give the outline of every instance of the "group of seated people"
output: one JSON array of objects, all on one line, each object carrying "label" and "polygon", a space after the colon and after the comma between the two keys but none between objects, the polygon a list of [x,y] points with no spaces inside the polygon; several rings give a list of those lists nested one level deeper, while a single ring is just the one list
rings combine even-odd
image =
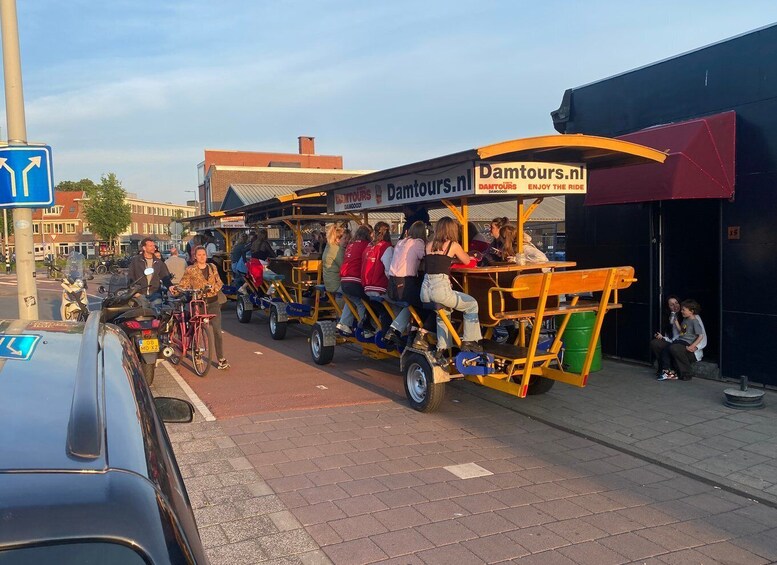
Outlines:
[{"label": "group of seated people", "polygon": [[668,311],[665,320],[663,332],[656,332],[650,344],[651,350],[658,362],[657,375],[657,380],[692,380],[691,363],[702,360],[703,350],[707,343],[707,337],[705,328],[700,316],[700,307],[697,301],[691,299],[680,302],[678,297],[671,295],[667,299],[667,307]]},{"label": "group of seated people", "polygon": [[[374,228],[366,224],[358,226],[353,235],[346,225],[332,224],[327,231],[327,241],[322,258],[323,282],[328,292],[341,293],[348,297],[357,309],[358,327],[367,340],[373,336],[376,328],[372,327],[363,300],[378,298],[392,304],[410,304],[424,319],[424,328],[419,328],[413,347],[426,348],[425,333],[434,330],[434,312],[422,309],[425,303],[463,312],[463,330],[461,351],[481,351],[482,336],[478,315],[478,303],[472,296],[453,289],[450,278],[451,267],[457,263],[471,266],[507,262],[507,257],[515,255],[516,228],[508,223],[507,218],[495,218],[489,228],[495,240],[488,242],[471,223],[468,227],[470,250],[479,249],[474,257],[467,253],[459,242],[461,232],[459,224],[452,218],[444,217],[437,222],[431,237],[427,236],[427,224],[422,221],[412,222],[395,247],[392,243],[389,224],[377,221]],[[408,307],[403,307],[391,321],[385,308],[375,308],[381,315],[381,327],[386,330],[384,339],[397,345],[404,343],[401,336],[407,332],[411,316]],[[355,318],[351,309],[345,306],[337,326],[341,334],[352,335]],[[446,325],[436,319],[437,351],[446,350],[452,344]]]}]

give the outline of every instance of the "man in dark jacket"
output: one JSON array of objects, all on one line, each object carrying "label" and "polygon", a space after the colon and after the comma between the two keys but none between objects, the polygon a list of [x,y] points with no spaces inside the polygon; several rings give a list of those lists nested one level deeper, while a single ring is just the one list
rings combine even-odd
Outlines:
[{"label": "man in dark jacket", "polygon": [[[161,304],[162,298],[160,287],[161,283],[170,284],[170,273],[165,264],[162,260],[155,258],[154,253],[156,246],[155,242],[150,238],[144,238],[141,242],[141,250],[139,254],[133,258],[130,263],[128,275],[130,283],[137,281],[140,287],[140,294],[144,294],[151,303],[155,305]],[[154,271],[152,275],[145,275],[143,271],[150,266]]]}]

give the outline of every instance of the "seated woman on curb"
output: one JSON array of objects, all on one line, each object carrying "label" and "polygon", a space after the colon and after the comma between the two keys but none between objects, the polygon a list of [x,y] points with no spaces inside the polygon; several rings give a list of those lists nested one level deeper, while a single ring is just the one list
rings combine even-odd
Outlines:
[{"label": "seated woman on curb", "polygon": [[653,339],[650,343],[650,348],[658,363],[657,372],[656,376],[661,377],[664,371],[673,368],[670,366],[663,366],[662,361],[662,352],[674,341],[679,337],[679,326],[675,324],[676,319],[680,316],[680,299],[675,295],[669,295],[666,302],[668,313],[668,317],[664,317],[662,326],[663,332],[656,332]]},{"label": "seated woman on curb", "polygon": [[[468,265],[472,260],[457,241],[459,230],[455,221],[449,217],[443,217],[436,224],[432,241],[426,245],[425,272],[420,294],[422,302],[437,303],[443,306],[463,313],[463,332],[461,350],[466,351],[482,351],[479,342],[482,338],[478,314],[478,303],[472,296],[452,289],[449,275],[452,264],[455,260]],[[437,323],[437,349],[438,353],[448,348],[450,339],[447,328],[438,316]]]},{"label": "seated woman on curb", "polygon": [[691,363],[697,361],[697,351],[701,359],[700,351],[703,347],[702,343],[706,343],[706,335],[703,325],[697,315],[700,310],[699,304],[694,300],[683,300],[680,311],[683,317],[682,322],[675,320],[675,324],[680,332],[678,338],[662,351],[662,365],[667,365],[669,359],[673,360],[678,370],[678,374],[671,370],[665,370],[657,380],[691,380]]}]

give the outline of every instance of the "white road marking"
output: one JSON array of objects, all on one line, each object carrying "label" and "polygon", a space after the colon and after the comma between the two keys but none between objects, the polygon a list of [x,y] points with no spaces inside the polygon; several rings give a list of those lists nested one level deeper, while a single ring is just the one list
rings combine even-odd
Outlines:
[{"label": "white road marking", "polygon": [[316,385],[316,389],[317,388],[324,390],[329,390],[327,389],[329,388],[324,385]]},{"label": "white road marking", "polygon": [[200,413],[206,421],[215,421],[216,417],[214,416],[203,402],[180,375],[174,367],[166,360],[161,360],[161,363],[173,377],[195,407]]},{"label": "white road marking", "polygon": [[263,355],[263,353],[259,351],[255,351],[254,353],[258,355]]}]

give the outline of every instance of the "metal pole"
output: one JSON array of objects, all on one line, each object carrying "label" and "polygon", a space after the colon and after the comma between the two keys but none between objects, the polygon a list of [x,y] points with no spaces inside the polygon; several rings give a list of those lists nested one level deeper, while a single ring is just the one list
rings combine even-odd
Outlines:
[{"label": "metal pole", "polygon": [[[10,145],[27,145],[27,138],[22,80],[16,5],[16,0],[0,0],[0,31],[2,35],[2,45],[6,108],[8,131],[8,141]],[[17,279],[18,283],[17,292],[20,319],[38,320],[38,299],[34,276],[35,270],[35,263],[32,224],[32,210],[28,208],[14,208],[13,213]]]}]

